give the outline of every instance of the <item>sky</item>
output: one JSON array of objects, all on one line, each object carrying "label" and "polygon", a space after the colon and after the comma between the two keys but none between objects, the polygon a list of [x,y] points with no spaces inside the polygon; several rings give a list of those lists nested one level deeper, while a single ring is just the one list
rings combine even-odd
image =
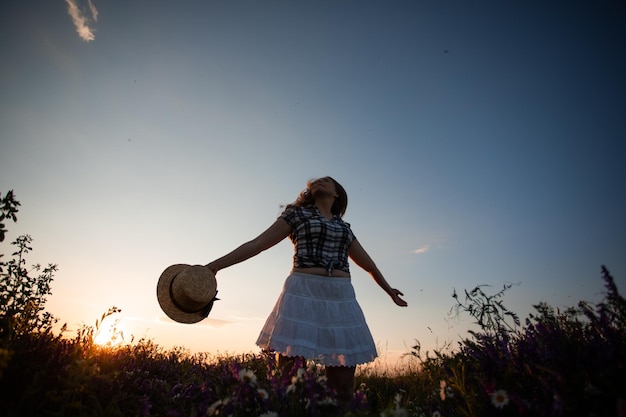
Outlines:
[{"label": "sky", "polygon": [[34,239],[28,262],[59,265],[46,308],[72,330],[92,324],[112,305],[123,311],[115,316],[127,339],[147,338],[167,349],[175,346],[216,354],[259,352],[254,344],[291,268],[292,244],[287,240],[249,260],[217,273],[219,300],[206,320],[190,326],[168,320],[157,304],[156,283],[162,271],[172,263],[207,264],[264,231],[312,178],[331,175],[346,188],[350,200],[345,219],[392,286],[404,292],[409,307],[399,309],[365,272],[352,263],[352,282],[382,358],[393,364],[419,342],[425,351],[457,343],[473,325],[470,316],[451,317],[452,293],[482,285],[493,294],[509,283],[503,303],[524,319],[540,301],[562,309],[583,300],[600,302],[604,288],[599,268],[606,264],[621,291],[626,291],[626,38],[626,10],[616,1],[314,1],[161,1],[7,0],[0,4],[0,193],[13,190],[22,207],[1,248],[7,260],[14,238],[27,233]]}]

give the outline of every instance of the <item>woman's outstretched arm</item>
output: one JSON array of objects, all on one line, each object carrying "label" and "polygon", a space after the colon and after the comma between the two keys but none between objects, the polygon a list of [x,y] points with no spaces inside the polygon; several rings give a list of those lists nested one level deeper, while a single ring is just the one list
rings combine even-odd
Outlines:
[{"label": "woman's outstretched arm", "polygon": [[390,286],[379,269],[377,267],[373,260],[358,241],[359,240],[354,239],[349,248],[349,256],[357,265],[370,274],[375,281],[392,299],[398,306],[406,307],[408,305],[406,301],[401,298],[404,294],[400,291]]},{"label": "woman's outstretched arm", "polygon": [[254,239],[243,244],[224,256],[205,265],[215,274],[220,270],[241,262],[246,260],[277,244],[291,233],[291,228],[285,220],[279,218],[266,230]]}]

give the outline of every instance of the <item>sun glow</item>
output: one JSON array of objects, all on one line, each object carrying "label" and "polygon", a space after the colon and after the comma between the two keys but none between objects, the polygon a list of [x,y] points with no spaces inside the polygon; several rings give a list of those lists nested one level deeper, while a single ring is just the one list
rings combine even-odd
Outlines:
[{"label": "sun glow", "polygon": [[108,347],[113,347],[120,346],[124,341],[124,333],[125,329],[124,325],[119,318],[106,317],[101,323],[94,335],[94,343],[101,346]]}]

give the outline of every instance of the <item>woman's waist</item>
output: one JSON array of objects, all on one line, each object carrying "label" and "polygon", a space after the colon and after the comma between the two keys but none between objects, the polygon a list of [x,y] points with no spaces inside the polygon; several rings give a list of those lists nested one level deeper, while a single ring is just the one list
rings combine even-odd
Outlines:
[{"label": "woman's waist", "polygon": [[321,267],[294,267],[291,271],[301,273],[322,276],[328,276],[337,277],[350,278],[350,273],[342,270],[336,269],[331,270],[330,275],[328,269]]}]

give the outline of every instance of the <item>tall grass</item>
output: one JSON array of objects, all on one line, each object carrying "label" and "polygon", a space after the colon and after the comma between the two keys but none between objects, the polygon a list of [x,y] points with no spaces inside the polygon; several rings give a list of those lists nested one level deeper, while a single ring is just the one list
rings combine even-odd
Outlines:
[{"label": "tall grass", "polygon": [[[563,311],[541,304],[535,306],[536,312],[522,324],[509,326],[496,325],[503,317],[491,317],[490,326],[468,334],[455,349],[421,352],[419,343],[409,350],[402,368],[393,369],[376,362],[358,367],[354,400],[345,408],[339,408],[326,384],[323,368],[314,362],[300,363],[283,374],[276,368],[273,355],[262,352],[231,355],[192,354],[182,348],[164,349],[146,338],[113,347],[103,347],[94,343],[94,335],[103,319],[120,311],[114,308],[105,313],[95,327],[85,326],[72,337],[54,333],[48,328],[17,333],[5,332],[0,339],[0,416],[332,416],[568,416],[572,415],[601,416],[624,415],[624,362],[626,358],[626,301],[619,293],[609,272],[602,268],[607,295],[595,306],[584,302]],[[474,308],[493,296],[467,291],[468,298],[456,302],[460,309],[476,318],[480,311]],[[504,311],[494,308],[487,314],[498,315]]]},{"label": "tall grass", "polygon": [[[72,337],[66,337],[64,325],[57,334],[53,329],[57,319],[44,310],[56,265],[27,267],[25,257],[30,251],[31,236],[23,235],[11,244],[18,247],[9,261],[0,260],[0,417],[45,416],[182,416],[249,416],[282,417],[315,416],[433,416],[626,416],[626,301],[619,293],[613,278],[605,267],[601,267],[606,293],[604,299],[595,305],[584,301],[562,311],[541,302],[534,307],[536,311],[522,324],[516,314],[507,309],[503,300],[507,288],[490,295],[481,287],[453,295],[456,313],[473,316],[479,329],[471,332],[453,349],[449,346],[430,352],[422,352],[419,342],[409,350],[401,368],[390,368],[379,361],[358,367],[354,397],[349,404],[340,406],[326,383],[324,368],[313,362],[295,363],[292,369],[278,370],[274,355],[262,352],[231,355],[191,354],[183,348],[165,349],[146,339],[104,347],[94,343],[103,321],[121,310],[113,306],[92,326],[84,326]],[[6,236],[5,219],[15,221],[19,204],[11,191],[0,198],[0,243]]]}]

